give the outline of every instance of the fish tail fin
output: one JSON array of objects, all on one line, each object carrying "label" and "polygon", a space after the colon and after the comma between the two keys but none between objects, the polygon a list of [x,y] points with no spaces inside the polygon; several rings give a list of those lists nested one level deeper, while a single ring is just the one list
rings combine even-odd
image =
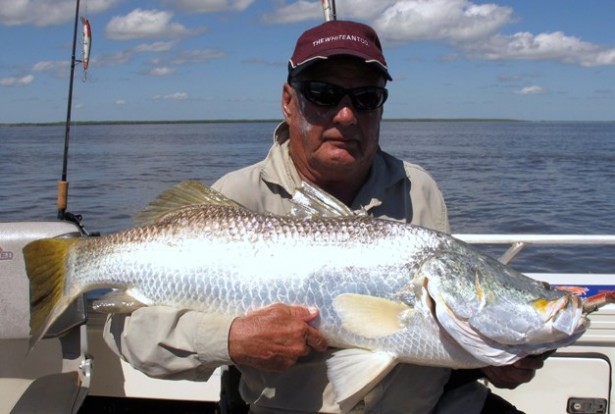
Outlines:
[{"label": "fish tail fin", "polygon": [[67,239],[43,239],[32,242],[26,245],[23,250],[27,274],[30,281],[30,326],[31,330],[30,349],[40,340],[53,323],[73,301],[76,296],[68,297],[64,296],[64,290],[66,275],[65,263],[70,247],[79,240],[75,238]]}]

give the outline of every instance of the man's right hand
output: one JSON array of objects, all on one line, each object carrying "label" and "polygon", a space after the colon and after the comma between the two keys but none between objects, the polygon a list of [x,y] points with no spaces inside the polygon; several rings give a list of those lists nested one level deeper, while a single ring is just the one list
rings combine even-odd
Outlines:
[{"label": "man's right hand", "polygon": [[322,333],[308,324],[319,316],[318,309],[287,305],[278,303],[251,312],[244,316],[236,318],[231,325],[229,336],[229,354],[234,363],[238,365],[246,365],[267,371],[282,372],[295,364],[298,358],[306,355],[313,349],[319,352],[324,352],[327,347],[326,339]]}]

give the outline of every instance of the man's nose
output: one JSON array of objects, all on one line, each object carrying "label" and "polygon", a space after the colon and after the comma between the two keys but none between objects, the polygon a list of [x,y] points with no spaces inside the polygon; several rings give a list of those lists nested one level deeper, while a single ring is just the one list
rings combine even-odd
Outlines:
[{"label": "man's nose", "polygon": [[345,96],[340,102],[337,107],[337,111],[334,118],[334,122],[346,125],[357,124],[356,111],[349,96]]}]

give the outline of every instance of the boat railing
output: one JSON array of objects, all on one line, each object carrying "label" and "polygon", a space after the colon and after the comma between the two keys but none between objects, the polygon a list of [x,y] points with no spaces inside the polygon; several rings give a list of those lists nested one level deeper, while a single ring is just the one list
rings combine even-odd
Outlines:
[{"label": "boat railing", "polygon": [[615,235],[580,235],[566,234],[556,235],[534,234],[454,234],[453,236],[470,244],[483,245],[510,245],[506,251],[498,260],[504,264],[508,264],[525,248],[529,246],[604,246],[611,245],[615,246]]},{"label": "boat railing", "polygon": [[[509,264],[526,248],[531,246],[562,247],[571,247],[590,246],[594,247],[615,246],[615,235],[596,234],[592,235],[561,234],[557,235],[537,234],[452,234],[457,238],[475,246],[501,246],[507,250],[497,259],[502,263]],[[533,273],[523,272],[527,275],[536,279],[548,282],[552,284],[571,285],[581,284],[586,285],[594,285],[615,287],[615,267],[607,273],[565,273],[561,272],[541,273]],[[615,251],[612,255],[615,264]]]}]

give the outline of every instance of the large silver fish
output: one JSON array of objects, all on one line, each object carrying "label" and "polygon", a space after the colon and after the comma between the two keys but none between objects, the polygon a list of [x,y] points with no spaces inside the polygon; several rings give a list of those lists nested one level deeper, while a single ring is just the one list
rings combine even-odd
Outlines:
[{"label": "large silver fish", "polygon": [[114,288],[118,290],[100,300],[99,309],[115,312],[129,312],[140,306],[165,305],[214,313],[237,315],[277,302],[318,307],[321,313],[316,325],[325,333],[330,346],[341,348],[328,362],[328,374],[340,403],[366,392],[399,362],[459,368],[509,364],[530,354],[539,354],[574,342],[588,327],[582,300],[520,274],[453,237],[416,226],[354,215],[342,205],[332,209],[320,200],[325,196],[312,188],[297,206],[299,213],[310,206],[334,216],[286,217],[254,213],[195,181],[187,181],[162,194],[145,213],[148,224],[99,238],[38,240],[26,246],[24,250],[31,287],[31,325],[33,346],[65,308],[78,296],[91,289]]}]

